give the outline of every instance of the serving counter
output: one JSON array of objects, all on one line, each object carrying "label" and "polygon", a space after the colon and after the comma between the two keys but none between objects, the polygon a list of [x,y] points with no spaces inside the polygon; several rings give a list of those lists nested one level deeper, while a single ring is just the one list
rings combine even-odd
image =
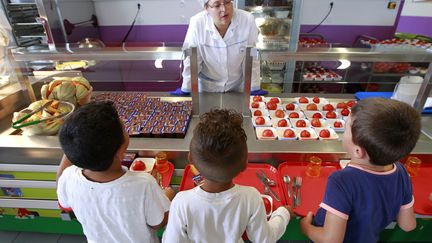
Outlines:
[{"label": "serving counter", "polygon": [[[75,220],[69,221],[72,215],[61,213],[57,208],[55,189],[55,173],[62,154],[57,136],[24,136],[10,128],[11,113],[0,119],[0,187],[16,188],[12,192],[19,196],[0,196],[0,216],[0,229],[30,231],[82,234],[79,224]],[[145,92],[148,97],[159,97],[163,100],[170,101],[192,100],[193,112],[185,138],[154,138],[132,137],[127,152],[135,153],[140,157],[154,157],[157,152],[162,151],[167,153],[168,160],[174,164],[175,170],[172,184],[179,186],[183,170],[188,163],[187,159],[192,132],[199,120],[199,115],[215,107],[233,109],[244,114],[244,128],[248,138],[247,143],[249,151],[248,159],[250,163],[266,163],[276,168],[282,163],[300,163],[308,161],[312,155],[318,155],[323,161],[336,164],[342,159],[348,159],[341,145],[342,133],[337,140],[264,140],[258,140],[250,114],[248,92],[215,94],[197,92],[197,86],[192,85],[192,97],[175,97],[163,92]],[[41,59],[64,60],[89,59],[98,61],[107,58],[117,60],[144,60],[158,58],[176,59],[181,58],[181,50],[162,49],[160,54],[154,55],[157,50],[152,53],[134,52],[106,51],[85,53],[69,53],[63,52],[34,54],[20,53],[15,54],[16,61],[22,62]],[[418,57],[418,61],[432,61],[431,55],[422,53],[410,56],[397,53],[381,55],[375,52],[357,52],[347,53],[346,48],[331,52],[321,51],[285,54],[275,53],[267,53],[261,57],[278,61],[297,60],[336,60],[342,58],[353,58],[353,60],[384,61],[393,58],[400,61],[411,61]],[[422,123],[424,131],[412,153],[427,163],[432,162],[432,116],[422,116]],[[432,222],[418,218],[421,227],[408,235],[397,228],[383,232],[383,240],[404,240],[409,239],[432,240],[430,235],[424,233],[432,231]],[[18,93],[12,102],[16,111],[28,105],[32,98],[38,97],[37,91],[43,82],[30,82],[26,81],[23,87],[33,87]],[[299,240],[305,238],[300,232],[297,218],[289,226],[283,239]],[[429,94],[432,70],[425,77],[426,81],[416,102],[417,107],[422,105]],[[354,99],[353,94],[320,94],[318,95],[332,102],[344,101]],[[301,94],[280,93],[267,95],[280,97],[285,102],[300,96],[316,96],[317,94]],[[25,221],[18,217],[21,208],[27,209],[26,220],[33,214],[33,221]],[[250,84],[250,73],[245,73],[246,89]],[[28,101],[20,103],[18,97],[28,97]],[[171,55],[169,51],[176,51],[177,55]],[[33,95],[26,95],[26,91],[33,92]],[[197,76],[193,75],[193,79],[197,80]],[[250,69],[251,65],[246,64]]]}]

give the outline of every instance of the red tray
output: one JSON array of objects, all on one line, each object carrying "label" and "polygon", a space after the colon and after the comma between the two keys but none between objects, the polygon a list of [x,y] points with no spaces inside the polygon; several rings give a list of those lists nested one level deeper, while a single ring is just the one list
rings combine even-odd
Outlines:
[{"label": "red tray", "polygon": [[[261,169],[268,177],[276,182],[275,186],[270,188],[280,197],[280,203],[273,198],[273,209],[277,209],[280,205],[286,205],[286,201],[285,196],[283,191],[285,187],[282,185],[284,184],[279,173],[276,168],[268,164],[254,163],[248,163],[247,169],[234,178],[233,182],[236,184],[255,187],[260,193],[264,194],[264,186],[256,175],[256,172]],[[196,187],[192,179],[192,174],[190,171],[190,165],[186,165],[179,189],[179,191],[186,190]]]},{"label": "red tray", "polygon": [[[313,212],[315,214],[319,207],[319,205],[322,201],[324,194],[328,176],[332,173],[340,168],[338,163],[323,163],[321,169],[320,173],[320,177],[314,178],[306,176],[305,172],[307,163],[295,162],[284,162],[279,165],[278,170],[280,174],[281,178],[285,175],[289,175],[291,179],[291,184],[294,176],[302,176],[301,197],[301,203],[299,207],[294,208],[295,213],[300,216],[306,216],[309,211]],[[291,205],[292,199],[288,201],[287,190],[285,183],[283,184],[286,200]]]},{"label": "red tray", "polygon": [[417,176],[415,177],[411,177],[413,187],[414,203],[414,212],[418,214],[427,215],[432,215],[432,202],[428,198],[430,193],[432,193],[432,187],[430,186],[432,175],[432,163],[428,164],[422,163],[422,167],[421,167]]},{"label": "red tray", "polygon": [[169,170],[167,172],[163,173],[161,173],[162,177],[162,183],[163,187],[169,187],[170,185],[170,181],[171,183],[172,176],[174,172],[174,165],[170,162],[168,162],[169,168]]}]

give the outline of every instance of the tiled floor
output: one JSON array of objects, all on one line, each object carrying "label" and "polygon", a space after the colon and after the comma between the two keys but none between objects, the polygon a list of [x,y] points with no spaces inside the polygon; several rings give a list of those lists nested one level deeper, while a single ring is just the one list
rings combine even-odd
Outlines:
[{"label": "tiled floor", "polygon": [[66,235],[54,234],[42,233],[22,232],[18,232],[0,231],[0,243],[85,243],[87,242],[85,237],[81,235]]}]

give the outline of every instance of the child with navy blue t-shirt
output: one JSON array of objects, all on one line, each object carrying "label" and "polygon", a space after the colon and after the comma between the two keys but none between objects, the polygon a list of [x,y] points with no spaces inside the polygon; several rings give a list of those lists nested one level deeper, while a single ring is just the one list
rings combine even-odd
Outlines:
[{"label": "child with navy blue t-shirt", "polygon": [[378,98],[373,98],[360,101],[353,107],[351,115],[347,121],[342,143],[351,160],[347,167],[332,174],[328,179],[324,197],[314,219],[311,212],[301,220],[301,230],[314,242],[378,242],[379,234],[389,223],[396,220],[400,228],[407,232],[416,228],[416,222],[413,207],[414,201],[410,179],[404,167],[398,161],[410,153],[416,144],[420,133],[420,114],[413,108],[407,104],[394,100]]}]

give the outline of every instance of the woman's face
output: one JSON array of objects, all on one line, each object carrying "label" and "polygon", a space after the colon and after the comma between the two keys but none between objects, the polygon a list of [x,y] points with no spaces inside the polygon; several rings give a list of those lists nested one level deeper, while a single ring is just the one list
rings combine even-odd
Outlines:
[{"label": "woman's face", "polygon": [[232,0],[209,0],[205,6],[206,11],[209,13],[213,20],[216,26],[228,26],[230,23],[233,16],[233,5]]}]

